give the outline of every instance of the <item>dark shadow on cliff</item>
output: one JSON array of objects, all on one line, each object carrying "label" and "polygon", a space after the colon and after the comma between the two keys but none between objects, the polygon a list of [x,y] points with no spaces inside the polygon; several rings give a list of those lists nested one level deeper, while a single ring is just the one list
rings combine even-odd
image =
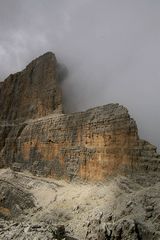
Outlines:
[{"label": "dark shadow on cliff", "polygon": [[71,237],[67,237],[64,239],[69,240],[79,240],[79,239]]}]

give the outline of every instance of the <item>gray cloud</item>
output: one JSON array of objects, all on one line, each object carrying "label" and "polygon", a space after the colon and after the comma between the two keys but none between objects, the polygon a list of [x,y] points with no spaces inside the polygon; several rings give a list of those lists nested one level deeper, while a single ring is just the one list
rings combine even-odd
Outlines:
[{"label": "gray cloud", "polygon": [[160,20],[160,2],[157,0],[98,0],[23,0],[0,0],[0,78],[4,79],[9,73],[21,70],[29,62],[35,57],[47,51],[51,51],[55,52],[59,61],[67,65],[69,72],[68,78],[63,83],[64,100],[66,107],[69,111],[79,111],[87,108],[112,102],[118,102],[128,107],[131,114],[137,121],[141,136],[159,146],[160,142],[160,130],[159,126],[160,118],[160,103],[159,99],[160,77],[160,32],[159,28]]}]

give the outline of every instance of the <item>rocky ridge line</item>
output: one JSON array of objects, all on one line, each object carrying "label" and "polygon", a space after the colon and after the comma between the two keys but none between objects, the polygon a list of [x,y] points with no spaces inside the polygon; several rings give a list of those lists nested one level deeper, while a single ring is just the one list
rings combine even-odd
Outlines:
[{"label": "rocky ridge line", "polygon": [[140,176],[144,175],[149,173],[150,179],[156,181],[160,166],[160,160],[159,156],[156,152],[156,147],[143,140],[139,139],[137,127],[135,122],[130,116],[126,108],[118,104],[110,104],[100,107],[94,108],[84,112],[69,114],[62,114],[62,98],[58,74],[58,64],[56,60],[55,55],[49,52],[32,61],[23,71],[15,74],[11,74],[1,85],[0,92],[0,167],[10,167],[17,170],[28,170],[37,175],[49,176],[71,180],[74,179],[99,180],[104,181],[109,176],[119,174],[136,173],[136,178],[143,182],[143,177],[139,178],[137,172],[141,172]]}]

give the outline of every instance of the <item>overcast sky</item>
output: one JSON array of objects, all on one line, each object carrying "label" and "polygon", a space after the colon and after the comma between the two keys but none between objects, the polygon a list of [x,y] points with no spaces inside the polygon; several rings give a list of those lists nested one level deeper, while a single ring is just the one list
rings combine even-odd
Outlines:
[{"label": "overcast sky", "polygon": [[159,146],[160,142],[160,36],[160,0],[42,0],[0,0],[0,79],[2,80],[8,75],[24,68],[33,58],[38,56],[47,51],[53,51],[56,55],[58,60],[66,65],[69,71],[68,77],[63,84],[63,88],[65,103],[68,110],[73,111],[77,111],[84,110],[91,107],[113,102],[117,102],[128,107],[130,113],[137,122],[140,132],[140,136]]}]

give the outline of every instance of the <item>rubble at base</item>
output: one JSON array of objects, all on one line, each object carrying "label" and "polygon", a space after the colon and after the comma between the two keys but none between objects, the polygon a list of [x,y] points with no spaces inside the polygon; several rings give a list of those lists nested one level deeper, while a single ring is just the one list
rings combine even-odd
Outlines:
[{"label": "rubble at base", "polygon": [[49,52],[32,61],[23,71],[9,76],[5,81],[0,83],[0,196],[0,240],[65,240],[160,240],[160,156],[156,151],[156,147],[146,141],[139,138],[137,126],[126,108],[116,103],[93,108],[83,112],[68,114],[64,114],[63,109],[58,63],[54,54]]},{"label": "rubble at base", "polygon": [[[56,180],[34,176],[28,173],[16,173],[9,169],[0,171],[0,181],[2,179],[12,183],[12,193],[15,189],[23,188],[34,201],[34,206],[30,206],[30,201],[20,213],[15,216],[8,218],[0,217],[0,239],[5,240],[34,240],[42,239],[45,240],[61,239],[80,240],[160,240],[160,181],[147,188],[135,182],[132,178],[119,176],[115,177],[104,183],[90,183],[78,182],[70,183],[63,180]],[[8,195],[3,196],[7,199]]]}]

